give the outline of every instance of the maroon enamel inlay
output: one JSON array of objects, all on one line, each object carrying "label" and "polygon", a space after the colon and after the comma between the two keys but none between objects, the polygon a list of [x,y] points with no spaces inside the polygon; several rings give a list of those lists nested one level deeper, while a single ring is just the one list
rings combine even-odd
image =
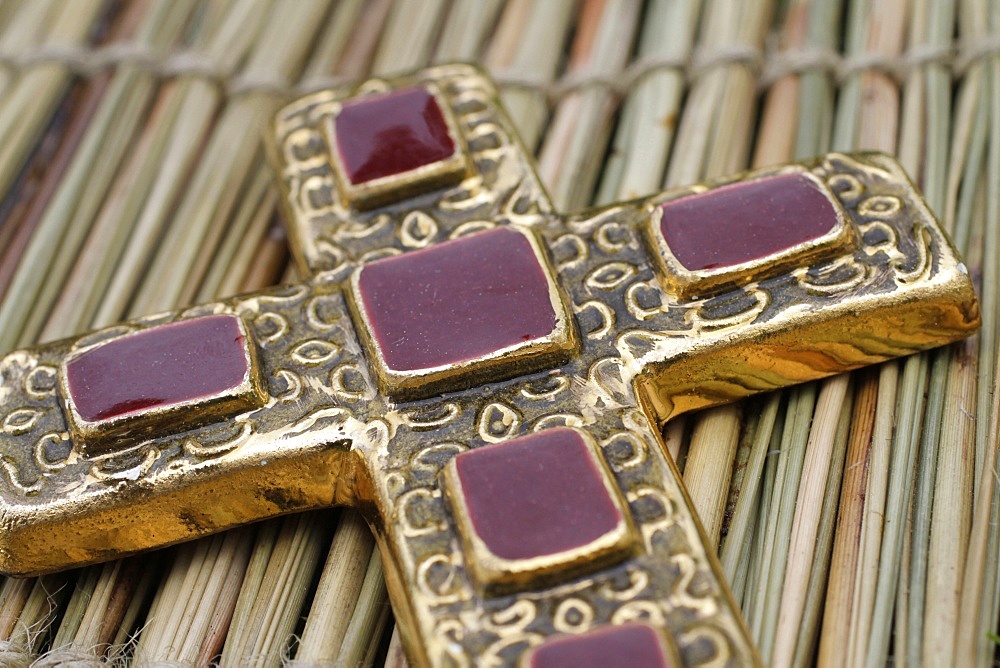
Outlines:
[{"label": "maroon enamel inlay", "polygon": [[385,177],[399,174],[446,159],[454,153],[455,147],[442,112],[434,96],[424,87],[414,87],[346,102],[335,118],[335,131],[337,150],[346,174],[352,184],[356,185]]},{"label": "maroon enamel inlay", "polygon": [[92,422],[121,416],[153,407],[163,407],[212,395],[241,385],[248,370],[247,343],[241,331],[238,318],[232,315],[213,315],[159,326],[113,340],[90,350],[67,363],[65,372],[70,396],[77,411],[84,420]]},{"label": "maroon enamel inlay", "polygon": [[652,628],[643,624],[626,624],[619,626],[605,626],[589,632],[577,635],[556,637],[544,643],[534,650],[529,664],[530,668],[580,668],[586,666],[606,668],[669,668],[672,664],[664,653],[662,643],[656,631]]},{"label": "maroon enamel inlay", "polygon": [[459,454],[455,460],[461,490],[474,531],[494,555],[505,559],[516,560],[555,554],[587,545],[616,528],[623,518],[605,486],[601,468],[579,433],[569,428],[555,428]]},{"label": "maroon enamel inlay", "polygon": [[545,272],[526,237],[519,232],[506,228],[497,228],[427,248],[376,261],[364,266],[360,274],[358,288],[371,331],[389,368],[398,371],[412,371],[477,359],[504,348],[543,337],[553,332],[556,322]]},{"label": "maroon enamel inlay", "polygon": [[661,232],[675,258],[690,271],[722,268],[765,257],[818,238],[832,231],[838,223],[837,212],[828,197],[812,181],[802,174],[786,174],[731,184],[662,204]]}]

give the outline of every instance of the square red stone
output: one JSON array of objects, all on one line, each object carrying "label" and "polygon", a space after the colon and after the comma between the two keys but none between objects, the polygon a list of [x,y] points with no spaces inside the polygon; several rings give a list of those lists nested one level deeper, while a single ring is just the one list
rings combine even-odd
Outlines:
[{"label": "square red stone", "polygon": [[669,287],[687,296],[710,292],[716,285],[730,286],[776,274],[794,265],[803,266],[827,254],[841,251],[854,240],[839,204],[823,183],[806,172],[789,172],[751,178],[663,202],[655,211],[652,237],[661,254]]},{"label": "square red stone", "polygon": [[464,542],[470,570],[487,590],[503,590],[529,583],[562,578],[597,569],[626,556],[633,545],[632,531],[623,500],[590,438],[573,428],[554,428],[458,454],[446,472],[446,489]]},{"label": "square red stone", "polygon": [[352,287],[352,301],[386,391],[411,397],[426,396],[444,390],[462,389],[546,366],[572,349],[573,341],[568,318],[542,252],[530,233],[507,227],[499,227],[431,247],[371,262],[356,272]]},{"label": "square red stone", "polygon": [[364,208],[377,205],[460,180],[467,170],[467,165],[451,114],[441,102],[439,95],[426,86],[417,86],[384,93],[365,96],[345,101],[333,118],[329,132],[334,164],[345,199],[352,204]]},{"label": "square red stone", "polygon": [[680,665],[676,652],[662,633],[645,624],[633,623],[615,626],[602,626],[582,634],[555,637],[532,649],[523,664],[525,668],[578,668],[582,666],[599,666],[603,668],[672,668]]},{"label": "square red stone", "polygon": [[[263,403],[263,394],[256,382],[255,357],[244,326],[239,316],[223,314],[200,317],[157,326],[110,340],[66,360],[61,373],[61,389],[73,429],[88,446],[131,434],[146,434],[163,429],[165,433],[183,430],[198,420],[199,413],[218,417],[220,412],[228,415]],[[180,415],[179,409],[199,408]]]}]

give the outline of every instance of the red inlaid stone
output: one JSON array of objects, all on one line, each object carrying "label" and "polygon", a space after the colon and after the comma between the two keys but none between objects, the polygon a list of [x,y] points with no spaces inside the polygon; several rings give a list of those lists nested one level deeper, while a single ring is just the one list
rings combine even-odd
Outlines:
[{"label": "red inlaid stone", "polygon": [[454,154],[455,147],[442,111],[433,95],[424,87],[413,87],[345,102],[334,120],[337,151],[347,177],[353,185],[357,185],[385,177],[397,175],[446,159]]},{"label": "red inlaid stone", "polygon": [[623,520],[623,515],[605,487],[603,470],[581,435],[570,428],[555,428],[459,454],[455,460],[460,490],[474,531],[494,555],[504,559],[514,560],[553,555],[587,545],[614,530]]},{"label": "red inlaid stone", "polygon": [[821,237],[832,231],[839,224],[837,212],[829,198],[804,174],[783,174],[719,187],[705,192],[663,203],[660,230],[675,258],[689,271],[718,269],[766,257]]},{"label": "red inlaid stone", "polygon": [[214,315],[162,325],[116,339],[87,351],[66,363],[65,374],[70,397],[77,411],[84,420],[92,422],[138,413],[154,407],[165,407],[210,396],[238,387],[248,372],[249,361],[248,344],[241,330],[238,317],[233,315]]},{"label": "red inlaid stone", "polygon": [[579,668],[587,666],[606,668],[668,668],[673,665],[665,652],[660,635],[652,628],[643,624],[627,624],[618,626],[606,626],[578,635],[556,637],[533,649],[529,663],[530,668]]},{"label": "red inlaid stone", "polygon": [[373,336],[389,369],[396,371],[410,371],[437,367],[477,359],[505,348],[544,337],[552,333],[556,325],[556,315],[551,301],[546,273],[525,235],[508,228],[497,228],[424,249],[372,262],[364,266],[358,279],[358,292]]}]

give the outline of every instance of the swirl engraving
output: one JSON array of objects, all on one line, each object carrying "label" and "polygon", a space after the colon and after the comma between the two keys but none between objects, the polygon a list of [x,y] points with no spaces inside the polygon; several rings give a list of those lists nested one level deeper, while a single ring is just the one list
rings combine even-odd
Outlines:
[{"label": "swirl engraving", "polygon": [[33,430],[40,419],[47,411],[29,408],[22,408],[13,411],[5,416],[0,426],[0,430],[7,434],[16,435],[24,434]]},{"label": "swirl engraving", "polygon": [[494,443],[506,440],[516,434],[522,420],[520,414],[513,408],[503,403],[495,402],[485,407],[481,413],[478,423],[478,431],[480,438],[489,443]]}]

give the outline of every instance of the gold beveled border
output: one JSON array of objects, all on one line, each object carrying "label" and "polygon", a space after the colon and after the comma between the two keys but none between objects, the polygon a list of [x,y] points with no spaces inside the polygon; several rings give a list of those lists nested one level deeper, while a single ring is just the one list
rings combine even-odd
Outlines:
[{"label": "gold beveled border", "polygon": [[[472,170],[465,141],[460,132],[451,107],[434,84],[425,82],[417,82],[395,89],[363,96],[346,98],[337,102],[334,111],[323,118],[322,127],[328,154],[342,202],[359,210],[366,210],[462,181]],[[356,185],[352,183],[341,160],[337,146],[336,121],[345,102],[361,102],[367,97],[421,87],[428,91],[438,105],[455,150],[449,157],[402,173],[386,176]]]},{"label": "gold beveled border", "polygon": [[[100,420],[87,420],[78,412],[69,389],[66,368],[69,363],[93,350],[149,331],[160,326],[169,326],[179,322],[190,322],[199,318],[170,322],[145,328],[86,347],[67,356],[60,366],[58,372],[59,395],[64,407],[73,441],[79,444],[84,454],[90,455],[105,454],[118,438],[141,438],[153,432],[164,435],[182,431],[264,405],[268,395],[261,375],[257,352],[243,318],[237,314],[219,313],[199,317],[231,316],[235,318],[244,342],[243,351],[248,367],[243,379],[237,386],[221,392],[160,407],[155,407],[128,414]],[[126,449],[135,443],[121,443],[122,448]],[[188,410],[197,407],[197,411]]]},{"label": "gold beveled border", "polygon": [[[555,327],[548,335],[506,347],[481,357],[453,364],[408,371],[399,371],[389,368],[381,348],[373,335],[373,329],[360,293],[359,282],[364,265],[355,270],[351,278],[346,301],[357,325],[359,336],[373,363],[379,385],[385,393],[407,400],[423,398],[443,392],[454,391],[529,373],[563,363],[580,345],[562,294],[552,277],[554,273],[545,253],[532,231],[510,224],[507,229],[515,230],[526,237],[546,277],[551,307],[555,315]],[[462,381],[474,375],[473,383]]]},{"label": "gold beveled border", "polygon": [[667,666],[679,667],[684,665],[676,644],[663,628],[641,621],[630,621],[619,624],[600,624],[575,634],[561,634],[548,637],[542,642],[531,647],[522,653],[518,660],[517,668],[532,668],[531,662],[536,652],[550,642],[582,636],[592,632],[598,632],[609,627],[626,626],[642,626],[651,630],[656,637]]},{"label": "gold beveled border", "polygon": [[466,563],[475,584],[485,595],[499,595],[554,583],[604,568],[627,558],[637,551],[641,541],[630,514],[629,508],[615,482],[615,478],[590,434],[578,428],[565,426],[581,436],[600,473],[604,486],[621,517],[616,527],[585,546],[542,557],[512,560],[496,556],[475,531],[462,490],[455,457],[448,463],[443,472],[444,483],[442,488],[456,521]]},{"label": "gold beveled border", "polygon": [[[655,270],[664,289],[682,299],[709,297],[727,289],[742,286],[759,279],[770,277],[793,267],[803,267],[822,259],[835,256],[857,246],[858,236],[839,201],[825,184],[809,170],[797,164],[745,173],[733,178],[690,187],[653,198],[647,205],[648,219],[645,236],[653,251]],[[713,270],[688,270],[676,259],[661,231],[662,205],[672,201],[706,193],[717,188],[791,174],[802,174],[823,194],[833,207],[837,220],[835,227],[822,236],[755,260]]]}]

